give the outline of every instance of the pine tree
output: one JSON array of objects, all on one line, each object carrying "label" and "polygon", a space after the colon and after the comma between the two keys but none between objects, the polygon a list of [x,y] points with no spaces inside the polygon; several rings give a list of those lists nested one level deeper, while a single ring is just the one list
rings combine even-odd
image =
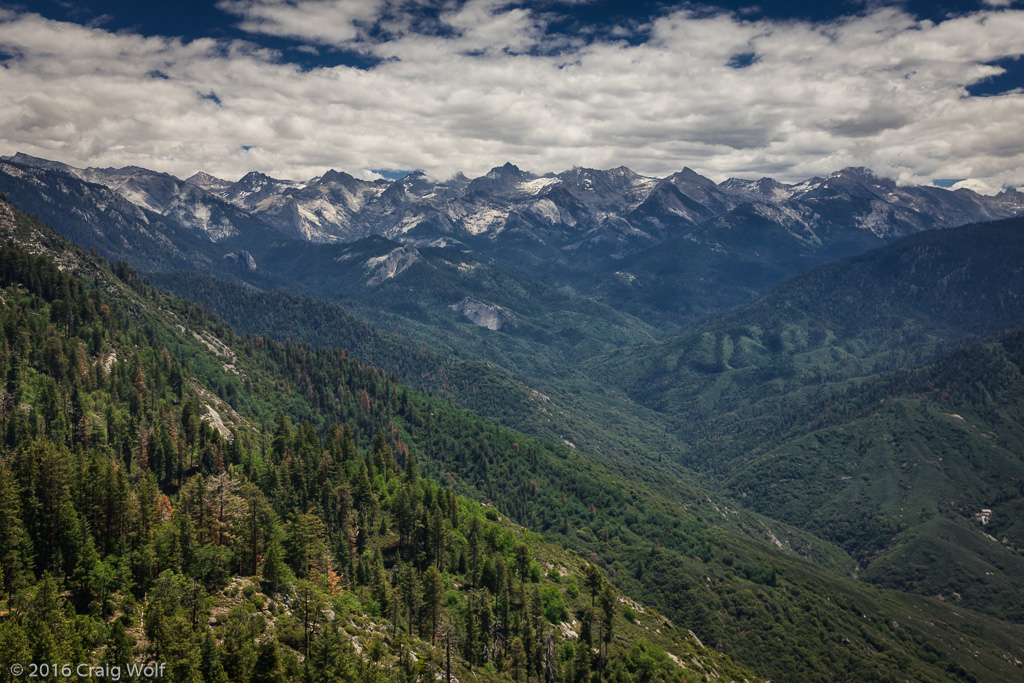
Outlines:
[{"label": "pine tree", "polygon": [[464,659],[472,666],[476,665],[477,661],[477,621],[475,615],[476,609],[474,596],[474,592],[470,592],[467,596],[465,615],[464,634],[462,640]]},{"label": "pine tree", "polygon": [[407,632],[411,634],[411,630],[416,618],[419,609],[420,595],[418,573],[413,565],[405,564],[399,567],[397,586],[408,618],[407,627]]},{"label": "pine tree", "polygon": [[303,655],[308,658],[310,654],[310,647],[320,623],[325,605],[324,596],[317,586],[308,580],[303,579],[297,582],[294,594],[293,611],[301,621],[303,629]]},{"label": "pine tree", "polygon": [[518,543],[514,549],[514,568],[519,577],[521,583],[525,581],[526,575],[532,561],[532,556],[529,547],[524,543]]},{"label": "pine tree", "polygon": [[270,584],[270,591],[275,592],[284,588],[290,583],[291,573],[284,561],[283,552],[280,543],[275,537],[268,542],[266,553],[262,567],[262,577],[264,581]]},{"label": "pine tree", "polygon": [[56,662],[71,661],[79,645],[70,628],[66,602],[61,596],[56,582],[49,573],[45,573],[37,585],[31,601],[27,621],[27,633],[32,653],[30,661],[41,662]]},{"label": "pine tree", "polygon": [[424,613],[430,623],[430,637],[432,645],[436,643],[437,624],[443,598],[444,590],[443,579],[441,574],[435,566],[431,565],[423,574],[422,581],[422,604]]},{"label": "pine tree", "polygon": [[601,636],[600,640],[601,654],[601,669],[603,670],[608,658],[608,648],[613,639],[616,598],[613,590],[610,585],[606,585],[600,594],[601,620]]},{"label": "pine tree", "polygon": [[219,657],[217,645],[211,633],[207,630],[202,642],[200,653],[200,672],[203,683],[230,683]]},{"label": "pine tree", "polygon": [[523,642],[520,637],[516,636],[512,641],[509,648],[510,658],[510,673],[513,680],[517,682],[522,680],[526,671],[526,654]]},{"label": "pine tree", "polygon": [[305,667],[305,679],[315,683],[331,683],[357,680],[357,655],[348,637],[338,627],[337,622],[331,622],[319,631],[313,643],[311,652]]},{"label": "pine tree", "polygon": [[387,615],[391,613],[393,599],[392,592],[384,566],[383,558],[379,548],[374,554],[374,560],[371,572],[371,593],[374,599],[379,605],[381,614]]},{"label": "pine tree", "polygon": [[12,665],[18,664],[24,666],[26,662],[34,661],[31,647],[25,624],[20,620],[8,617],[0,620],[0,669],[6,677],[11,670]]},{"label": "pine tree", "polygon": [[112,623],[101,663],[108,666],[118,666],[123,673],[126,665],[134,661],[134,641],[125,628],[125,620],[119,618]]},{"label": "pine tree", "polygon": [[285,679],[285,672],[280,656],[278,645],[275,640],[269,638],[263,640],[259,645],[255,662],[249,683],[282,683]]},{"label": "pine tree", "polygon": [[220,650],[220,658],[224,668],[230,680],[235,681],[243,681],[248,680],[256,659],[256,651],[254,641],[257,635],[256,624],[256,617],[245,607],[238,605],[229,611],[223,631],[223,640]]},{"label": "pine tree", "polygon": [[28,541],[21,519],[21,503],[13,475],[5,463],[0,463],[0,567],[3,579],[0,583],[0,590],[4,590],[9,595],[22,586],[25,578],[23,574],[26,568],[25,553]]},{"label": "pine tree", "polygon": [[326,571],[326,563],[328,554],[326,538],[326,528],[322,519],[316,515],[298,512],[289,527],[290,555],[291,564],[299,578],[307,578],[323,575]]},{"label": "pine tree", "polygon": [[592,597],[592,607],[596,606],[596,598],[604,583],[603,576],[599,568],[593,564],[587,564],[585,570],[584,582]]}]

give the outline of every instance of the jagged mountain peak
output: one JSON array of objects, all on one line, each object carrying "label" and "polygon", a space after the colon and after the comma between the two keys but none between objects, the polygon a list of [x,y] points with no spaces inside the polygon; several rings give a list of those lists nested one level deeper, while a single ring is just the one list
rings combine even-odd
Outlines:
[{"label": "jagged mountain peak", "polygon": [[717,185],[710,179],[702,175],[688,167],[684,167],[683,169],[669,176],[665,179],[670,181],[678,185],[682,183],[704,186],[709,188],[713,187],[717,188]]},{"label": "jagged mountain peak", "polygon": [[526,180],[531,178],[532,174],[521,170],[519,167],[507,161],[503,166],[492,168],[484,177],[497,180],[505,180],[509,179],[520,180]]},{"label": "jagged mountain peak", "polygon": [[152,170],[135,165],[131,165],[120,168],[108,167],[100,169],[94,169],[90,168],[90,170],[94,170],[120,174],[130,176],[155,176],[178,179],[170,173]]},{"label": "jagged mountain peak", "polygon": [[553,176],[569,186],[591,190],[602,188],[610,188],[627,187],[645,178],[627,167],[621,166],[605,170],[575,166],[573,168]]},{"label": "jagged mountain peak", "polygon": [[896,183],[891,179],[878,175],[865,167],[847,167],[831,174],[825,178],[816,177],[802,183],[794,188],[798,196],[805,199],[842,199],[846,198],[869,199],[882,199],[896,189]]},{"label": "jagged mountain peak", "polygon": [[425,172],[417,170],[411,172],[402,178],[395,181],[394,185],[402,187],[408,190],[421,190],[432,185]]},{"label": "jagged mountain peak", "polygon": [[250,171],[226,189],[226,197],[232,200],[238,197],[246,197],[257,194],[262,195],[281,191],[288,188],[299,186],[296,182],[288,180],[274,178],[259,171]]},{"label": "jagged mountain peak", "polygon": [[264,173],[257,171],[250,171],[240,178],[235,184],[240,186],[241,184],[254,185],[259,183],[270,182],[274,180],[274,179]]},{"label": "jagged mountain peak", "polygon": [[199,171],[183,181],[187,184],[198,187],[208,191],[214,191],[223,190],[231,186],[232,182],[217,177],[203,171]]},{"label": "jagged mountain peak", "polygon": [[440,184],[444,186],[460,189],[467,187],[472,181],[472,180],[466,176],[463,172],[459,171],[453,176]]},{"label": "jagged mountain peak", "polygon": [[[696,204],[692,206],[674,208],[682,216],[687,216],[689,220],[699,220],[722,214],[735,206],[738,199],[726,191],[713,181],[688,167],[684,167],[681,171],[675,173],[660,181],[653,194],[671,195],[675,193],[685,196],[687,201]],[[674,204],[676,200],[669,200],[670,204]]]},{"label": "jagged mountain peak", "polygon": [[[745,249],[750,244],[723,245],[722,224],[736,228],[727,239],[770,239],[816,254],[832,254],[827,246],[844,234],[859,248],[917,231],[1024,213],[1024,197],[1014,190],[992,197],[931,187],[896,186],[894,181],[862,167],[847,168],[791,186],[766,176],[753,181],[733,178],[718,184],[687,166],[663,179],[642,176],[624,165],[603,170],[579,166],[558,173],[536,174],[507,162],[472,180],[461,173],[441,182],[417,170],[397,180],[366,181],[334,168],[305,182],[276,179],[260,171],[251,171],[234,183],[200,172],[185,180],[133,166],[118,170],[78,169],[17,153],[9,162],[63,171],[78,179],[102,184],[139,206],[159,213],[216,240],[263,225],[290,236],[314,242],[349,242],[373,235],[385,235],[407,245],[449,245],[470,238],[473,248],[496,258],[536,265],[553,260],[577,269],[592,261],[618,259],[657,246],[674,234],[703,235],[723,249]],[[232,206],[228,213],[220,200]]]},{"label": "jagged mountain peak", "polygon": [[861,166],[849,166],[829,174],[829,178],[837,178],[841,177],[848,178],[854,178],[869,181],[889,181],[888,178],[879,175],[869,168]]},{"label": "jagged mountain peak", "polygon": [[465,194],[476,199],[497,196],[506,197],[517,192],[520,184],[529,182],[537,177],[533,174],[522,170],[510,162],[508,162],[502,166],[492,168],[489,172],[484,175],[474,179],[465,185]]},{"label": "jagged mountain peak", "polygon": [[409,202],[415,202],[431,194],[438,187],[429,180],[423,171],[414,171],[401,178],[394,181],[379,195],[384,204],[379,210],[388,211],[395,211],[404,206]]},{"label": "jagged mountain peak", "polygon": [[792,196],[793,186],[782,183],[770,177],[763,177],[756,180],[751,180],[735,178],[730,178],[719,184],[719,188],[729,193],[757,201],[763,201],[773,203],[786,200]]},{"label": "jagged mountain peak", "polygon": [[313,182],[318,185],[322,186],[332,184],[338,184],[347,186],[351,186],[359,182],[355,177],[345,172],[339,172],[334,169],[330,169],[325,173]]}]

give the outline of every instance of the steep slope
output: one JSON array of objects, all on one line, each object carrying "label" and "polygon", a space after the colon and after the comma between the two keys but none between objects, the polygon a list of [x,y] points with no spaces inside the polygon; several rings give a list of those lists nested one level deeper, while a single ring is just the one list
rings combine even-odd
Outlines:
[{"label": "steep slope", "polygon": [[[221,183],[204,182],[242,207],[306,191],[345,198],[350,216],[375,217],[368,231],[398,229],[387,221],[400,218],[413,232],[396,231],[395,239],[430,242],[413,205],[430,206],[452,248],[418,246],[372,237],[347,245],[320,245],[289,238],[248,216],[249,223],[217,242],[205,242],[185,227],[176,230],[171,219],[145,214],[125,218],[96,209],[117,205],[117,195],[96,185],[75,184],[75,169],[43,170],[7,162],[2,169],[34,178],[30,188],[10,174],[0,173],[0,180],[20,202],[86,246],[96,246],[108,259],[125,259],[146,272],[190,269],[268,290],[281,288],[341,302],[381,327],[450,351],[469,353],[521,375],[529,388],[580,414],[595,414],[622,433],[634,433],[646,452],[675,450],[679,445],[663,435],[663,419],[574,369],[583,360],[622,346],[651,341],[659,331],[636,318],[653,316],[660,326],[696,319],[723,305],[735,305],[760,293],[773,283],[837,252],[831,252],[809,223],[797,236],[781,225],[790,218],[777,194],[845,205],[862,199],[893,194],[900,202],[910,203],[911,190],[895,188],[861,170],[777,191],[757,205],[735,187],[719,186],[689,170],[658,182],[616,168],[610,172],[581,169],[541,179],[508,165],[470,182],[456,178],[440,186],[414,174],[383,189],[375,200],[368,195],[370,185],[336,172],[299,186],[253,174],[225,189]],[[688,232],[670,238],[650,252],[657,260],[621,261],[603,280],[599,269],[580,278],[566,273],[568,255],[599,234],[591,232],[599,221],[641,212],[647,218],[631,220],[648,226],[643,241],[667,234],[669,223]],[[707,226],[682,218],[675,207],[657,230],[653,212],[640,209],[657,186],[702,206],[705,217],[724,210],[730,218],[711,219]],[[474,211],[495,211],[509,203],[521,206],[507,215],[526,216],[526,206],[545,206],[550,222],[510,218],[501,229],[464,230],[469,203]],[[143,178],[140,169],[88,170],[96,178]],[[563,273],[549,279],[574,283],[584,294],[540,281],[523,272]],[[844,231],[859,236],[858,250],[883,237],[856,225]],[[584,293],[593,288],[608,303],[602,306]],[[561,435],[575,443],[587,429]],[[17,157],[18,161],[53,168],[51,163]],[[733,221],[732,228],[712,225],[715,220]]]},{"label": "steep slope", "polygon": [[[796,185],[784,185],[767,178],[756,181],[729,180],[716,187],[691,172],[683,194],[665,180],[649,200],[660,202],[658,209],[641,209],[636,222],[673,225],[656,217],[663,214],[685,216],[690,223],[677,223],[662,243],[622,259],[589,284],[605,301],[619,300],[650,322],[691,324],[717,311],[744,304],[810,267],[863,252],[917,232],[1018,215],[1024,210],[1024,196],[1012,189],[993,198],[926,187],[902,187],[865,169],[850,168]],[[689,196],[701,197],[702,203],[684,203]],[[706,212],[708,205],[718,210]]]},{"label": "steep slope", "polygon": [[163,218],[134,204],[118,194],[101,186],[86,183],[57,171],[0,163],[0,174],[3,178],[4,192],[24,210],[41,216],[64,235],[86,248],[95,248],[109,258],[151,263],[158,268],[179,269],[214,264],[214,256],[206,241],[192,234],[173,220]]},{"label": "steep slope", "polygon": [[[444,366],[421,369],[436,380],[406,379],[429,385],[506,424],[559,441],[563,439],[618,459],[649,450],[638,442],[653,444],[661,451],[675,448],[650,421],[618,406],[619,400],[591,390],[580,406],[580,386],[587,381],[569,363],[619,345],[652,338],[652,331],[640,322],[590,300],[474,259],[459,251],[404,246],[377,236],[346,245],[319,245],[289,238],[256,222],[240,234],[215,243],[190,238],[178,242],[188,247],[166,256],[160,249],[162,234],[154,234],[149,222],[162,226],[165,220],[145,212],[124,230],[121,222],[81,208],[125,201],[109,190],[48,170],[10,166],[33,180],[32,187],[46,188],[33,194],[12,181],[7,184],[29,199],[29,208],[88,247],[99,244],[102,255],[152,267],[209,272],[243,287],[220,286],[220,295],[232,290],[237,300],[223,309],[244,327],[253,319],[239,300],[280,288],[342,302],[383,329],[403,333],[405,344],[427,342],[458,361]],[[148,273],[154,280],[186,288],[194,277],[180,273]],[[499,311],[508,324],[498,335],[474,312]],[[267,331],[246,327],[251,332],[290,334],[283,324]],[[309,342],[317,342],[316,336],[294,336]],[[385,359],[358,355],[365,362]],[[344,336],[334,341],[349,347]]]},{"label": "steep slope", "polygon": [[[196,501],[204,487],[185,485],[192,468],[215,475],[221,461],[256,479],[270,502],[287,510],[335,510],[345,497],[334,484],[342,471],[356,510],[379,517],[360,519],[355,537],[348,515],[325,514],[323,536],[306,514],[296,514],[287,525],[270,525],[262,576],[272,591],[284,576],[266,562],[275,554],[274,528],[287,532],[280,546],[291,572],[316,579],[327,556],[341,579],[354,576],[360,609],[372,616],[374,603],[400,606],[390,623],[431,635],[433,620],[418,607],[405,611],[401,560],[406,549],[400,500],[415,474],[397,475],[392,460],[477,499],[490,498],[496,507],[600,565],[626,594],[649,597],[682,628],[692,628],[703,641],[718,643],[736,660],[773,679],[822,680],[827,678],[937,680],[1014,680],[1024,648],[1021,628],[938,602],[870,588],[724,530],[713,521],[737,514],[727,508],[705,516],[698,501],[669,500],[641,483],[615,475],[582,454],[490,424],[443,401],[413,392],[336,352],[239,336],[195,307],[150,289],[123,268],[121,284],[108,278],[112,321],[135,321],[125,353],[138,344],[140,360],[115,362],[112,382],[124,402],[122,422],[153,432],[143,453],[174,500],[171,523],[156,538],[189,542],[189,515],[201,546],[218,547],[223,519]],[[241,421],[229,446],[206,428],[192,440],[195,409],[170,412],[179,383],[173,379],[177,358],[193,377],[253,425],[266,425],[263,438],[251,437]],[[177,594],[186,600],[147,610],[146,636],[158,645],[173,634],[190,637],[197,625],[188,585],[158,579],[151,599]],[[84,380],[86,404],[102,405],[101,364],[89,356],[104,314],[90,312],[109,295],[87,288],[91,299],[74,295],[70,333],[85,352],[91,375]],[[70,439],[112,438],[112,452],[138,465],[138,434],[133,428],[94,431],[87,413],[84,429],[65,431]],[[235,560],[217,561],[222,551],[206,550],[203,565],[177,564],[176,555],[155,555],[162,564],[212,582]],[[535,643],[522,620],[501,631],[517,637],[502,640],[499,671],[517,661],[515,642]],[[420,502],[434,496],[423,529],[437,528],[452,502],[426,483],[419,488]],[[42,311],[36,319],[55,326],[48,308],[68,288],[55,287],[49,297],[19,311]],[[413,568],[426,574],[438,555],[426,541]],[[156,419],[128,421],[133,413],[155,405],[167,411]],[[521,569],[505,571],[511,597],[525,582]],[[27,411],[16,411],[8,430],[32,430]],[[301,634],[277,636],[294,651],[307,647]],[[578,666],[611,666],[599,652],[578,661]],[[366,500],[365,481],[383,483],[387,492]],[[389,550],[381,580],[375,550],[382,541]],[[471,529],[452,526],[451,542],[470,541]],[[26,292],[5,294],[5,305],[17,310]],[[15,234],[42,230],[15,216]],[[450,599],[469,600],[462,583],[454,582]],[[275,628],[286,628],[288,611],[274,609]],[[355,604],[343,598],[335,614],[351,615]],[[70,269],[84,257],[65,251],[61,257]],[[240,508],[247,512],[258,497],[246,493]],[[341,423],[349,423],[356,444],[350,446]],[[396,645],[394,666],[403,666],[402,644]],[[600,625],[600,608],[591,619],[591,636]],[[291,427],[282,412],[309,425]],[[495,655],[474,651],[470,663]],[[87,488],[75,488],[87,501],[95,498]],[[34,395],[15,384],[15,394],[30,398]],[[27,378],[45,375],[37,363]],[[512,540],[509,559],[521,556]],[[24,263],[15,253],[3,263]],[[218,486],[204,488],[217,501]],[[495,601],[491,619],[504,609]],[[321,538],[329,554],[316,549]]]},{"label": "steep slope", "polygon": [[[690,335],[610,355],[593,369],[611,381],[621,381],[634,399],[674,419],[678,436],[691,444],[684,461],[721,479],[733,496],[770,517],[790,522],[840,545],[857,560],[861,577],[890,586],[944,597],[1005,618],[1024,619],[1020,579],[1022,569],[1018,483],[1024,476],[1019,446],[1024,438],[1020,401],[1020,333],[960,352],[922,369],[887,373],[940,357],[945,350],[1024,324],[1023,220],[1015,219],[916,235],[879,250],[809,271],[758,301],[711,322]],[[982,509],[1000,508],[999,532],[976,520]]]},{"label": "steep slope", "polygon": [[[415,458],[423,456],[421,439],[408,444],[406,430],[392,432],[399,409],[444,411],[445,404],[409,394],[372,368],[334,356],[345,373],[330,389],[342,395],[352,422],[327,429],[324,447],[310,424],[294,425],[282,414],[261,434],[259,419],[276,402],[295,409],[290,392],[266,387],[285,380],[267,367],[292,367],[296,349],[241,339],[196,309],[145,287],[128,268],[118,274],[0,202],[0,328],[4,385],[0,450],[0,663],[7,671],[33,673],[32,662],[43,662],[40,677],[50,677],[53,664],[103,668],[106,677],[119,678],[141,662],[160,661],[169,676],[183,680],[290,680],[318,676],[367,681],[479,676],[488,681],[585,676],[589,671],[619,679],[677,680],[681,676],[741,681],[758,679],[658,613],[622,595],[593,564],[507,521],[502,515],[419,476]],[[439,482],[443,473],[423,462]]]},{"label": "steep slope", "polygon": [[844,546],[861,562],[861,577],[881,584],[945,598],[1017,622],[1024,621],[1024,513],[1024,456],[1024,332],[1017,331],[986,344],[969,347],[928,366],[881,377],[812,407],[791,431],[804,434],[737,465],[725,484],[747,504],[773,517],[794,523]]},{"label": "steep slope", "polygon": [[[826,395],[856,379],[935,358],[943,347],[962,345],[976,335],[998,332],[1024,324],[1024,270],[1020,265],[1024,256],[1024,220],[1008,220],[917,234],[886,247],[814,269],[790,281],[759,300],[706,323],[692,333],[647,346],[615,352],[589,366],[596,376],[624,388],[635,401],[676,418],[680,435],[697,443],[692,460],[714,468],[752,449],[784,427],[789,411],[802,409],[811,395]],[[734,434],[746,435],[734,443]]]}]

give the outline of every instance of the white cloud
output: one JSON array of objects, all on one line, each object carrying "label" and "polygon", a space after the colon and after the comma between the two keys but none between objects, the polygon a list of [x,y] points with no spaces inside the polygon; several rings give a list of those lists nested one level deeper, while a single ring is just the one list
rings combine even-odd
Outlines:
[{"label": "white cloud", "polygon": [[463,51],[477,51],[496,52],[504,50],[515,52],[527,51],[538,43],[541,37],[542,26],[527,9],[519,8],[505,9],[505,0],[469,0],[466,4],[441,16],[441,21],[460,33],[457,43]]},{"label": "white cloud", "polygon": [[355,40],[359,34],[357,22],[369,22],[377,18],[385,4],[385,0],[298,0],[288,3],[271,0],[218,0],[217,8],[240,17],[239,28],[249,32],[305,40],[321,44],[338,45]]},{"label": "white cloud", "polygon": [[982,181],[975,179],[965,179],[952,185],[951,189],[955,190],[960,189],[969,189],[979,194],[992,196],[998,194],[1002,188],[996,188]]},{"label": "white cloud", "polygon": [[[479,174],[508,160],[535,171],[627,165],[644,174],[666,175],[687,165],[713,177],[771,175],[787,181],[824,174],[846,165],[863,165],[910,183],[936,178],[971,178],[994,187],[1024,183],[1024,129],[1018,124],[1024,93],[967,98],[965,86],[1000,72],[990,62],[1023,51],[1024,11],[998,10],[930,23],[889,8],[827,23],[746,21],[730,15],[705,16],[679,11],[653,21],[647,41],[635,45],[613,37],[588,43],[546,33],[546,17],[494,0],[474,0],[438,13],[434,26],[422,27],[393,2],[224,0],[250,32],[292,37],[311,46],[346,45],[385,59],[368,71],[343,66],[305,71],[281,61],[280,55],[249,43],[150,38],[49,21],[33,14],[0,15],[0,51],[13,55],[0,70],[0,152],[22,151],[81,165],[137,164],[183,175],[202,169],[233,179],[254,168],[284,177],[307,178],[332,167],[356,173],[372,168],[421,168],[436,175]],[[359,27],[374,22],[385,27],[386,39],[370,40]],[[727,66],[733,55],[757,55],[744,69]],[[201,97],[213,92],[222,104]]]}]

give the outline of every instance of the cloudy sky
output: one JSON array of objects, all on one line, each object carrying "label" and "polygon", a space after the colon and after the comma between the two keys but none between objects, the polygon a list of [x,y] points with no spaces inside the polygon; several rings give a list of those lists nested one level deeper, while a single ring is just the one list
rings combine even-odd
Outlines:
[{"label": "cloudy sky", "polygon": [[789,182],[859,164],[906,182],[959,181],[989,189],[1024,184],[1024,9],[1020,0],[787,2],[713,2],[709,4],[607,0],[226,0],[165,3],[37,0],[0,6],[0,154],[23,152],[80,166],[139,165],[185,177],[200,169],[233,180],[252,169],[301,180],[334,168],[366,177],[376,171],[420,169],[440,178],[460,170],[473,177],[507,161],[536,172],[625,165],[643,174],[663,176],[687,166],[713,178],[772,176]]}]

